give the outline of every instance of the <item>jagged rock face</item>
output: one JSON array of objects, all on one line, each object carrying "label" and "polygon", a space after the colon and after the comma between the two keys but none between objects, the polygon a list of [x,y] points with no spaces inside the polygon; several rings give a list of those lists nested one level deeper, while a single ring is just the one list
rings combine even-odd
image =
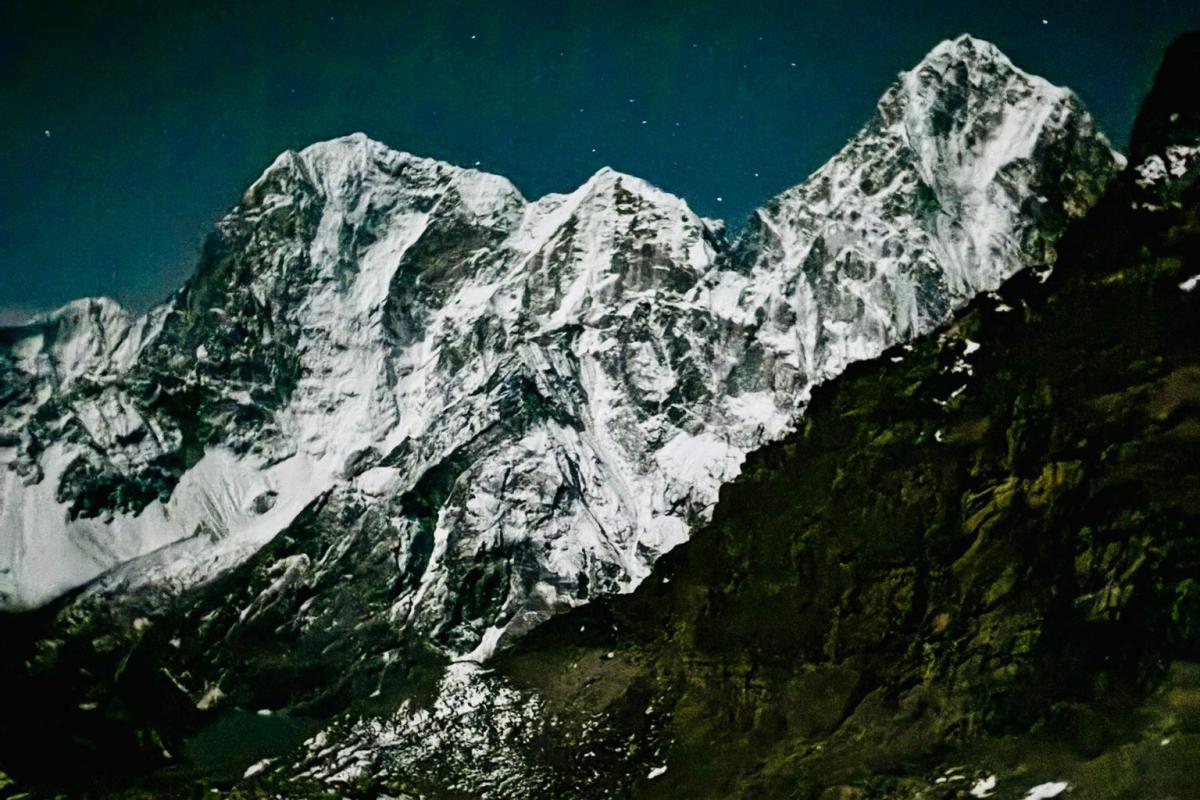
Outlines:
[{"label": "jagged rock face", "polygon": [[62,452],[70,452],[78,456],[77,477],[89,462],[106,461],[114,470],[133,470],[153,460],[160,452],[158,436],[137,413],[128,394],[115,386],[114,374],[127,370],[147,341],[155,336],[162,314],[152,313],[135,322],[116,304],[106,299],[79,300],[22,328],[0,330],[0,460],[5,467],[0,474],[0,604],[17,607],[45,599],[94,577],[100,569],[141,554],[150,546],[171,542],[169,533],[145,540],[128,536],[126,530],[105,525],[104,519],[80,519],[68,537],[63,534],[65,516],[87,506],[89,499],[64,477]]},{"label": "jagged rock face", "polygon": [[1066,222],[1082,213],[1114,173],[1114,157],[1073,93],[1017,70],[994,46],[966,36],[937,46],[917,68],[901,76],[880,101],[876,115],[848,146],[804,183],[780,195],[756,214],[729,261],[741,269],[724,272],[717,293],[733,292],[738,302],[727,312],[754,332],[747,357],[761,365],[754,383],[774,388],[778,405],[805,394],[814,382],[839,373],[848,363],[877,355],[886,346],[929,330],[976,293],[993,289],[1022,266],[1046,267],[1055,261],[1053,244]]},{"label": "jagged rock face", "polygon": [[242,620],[281,604],[298,629],[319,628],[364,580],[374,581],[364,614],[429,638],[451,652],[485,659],[499,642],[596,593],[629,589],[711,512],[721,485],[736,476],[746,452],[789,431],[816,383],[940,322],[971,296],[1027,265],[1047,266],[1063,224],[1087,208],[1120,164],[1072,94],[1018,71],[991,46],[966,37],[941,45],[885,95],[871,124],[811,179],[773,200],[732,247],[682,200],[631,177],[603,169],[575,192],[527,202],[505,179],[398,153],[357,135],[280,156],[217,229],[194,279],[167,303],[134,322],[106,302],[88,301],[4,334],[0,510],[0,600],[7,609],[35,606],[104,572],[83,602],[102,602],[144,589],[171,593],[201,583],[245,560],[302,515],[337,533],[323,553],[279,563],[267,591],[243,610]]}]

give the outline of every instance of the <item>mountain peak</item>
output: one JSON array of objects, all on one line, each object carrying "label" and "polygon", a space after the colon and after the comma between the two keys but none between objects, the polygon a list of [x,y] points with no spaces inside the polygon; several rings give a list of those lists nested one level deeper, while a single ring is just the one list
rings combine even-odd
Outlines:
[{"label": "mountain peak", "polygon": [[288,192],[296,181],[326,199],[339,198],[347,205],[353,205],[365,194],[379,187],[389,194],[405,187],[433,192],[449,187],[454,189],[473,213],[488,214],[498,207],[525,205],[525,199],[511,182],[503,176],[395,149],[359,131],[336,138],[317,142],[298,151],[288,150],[278,156],[246,193],[245,202],[250,205],[262,203],[262,197],[280,190]]},{"label": "mountain peak", "polygon": [[319,157],[323,155],[344,154],[359,151],[365,152],[374,149],[391,149],[382,143],[371,138],[362,132],[353,132],[342,136],[316,142],[311,144],[299,151],[300,155],[307,158]]},{"label": "mountain peak", "polygon": [[73,300],[58,308],[31,316],[23,323],[11,327],[30,327],[64,323],[68,325],[77,324],[79,320],[90,317],[108,319],[129,317],[128,312],[119,302],[106,296],[90,296]]},{"label": "mountain peak", "polygon": [[939,59],[951,59],[967,61],[1001,61],[1014,69],[1012,63],[996,45],[986,40],[978,38],[968,33],[964,33],[952,39],[944,40],[930,50],[921,63]]},{"label": "mountain peak", "polygon": [[1018,75],[1028,79],[1044,82],[1042,79],[1025,72],[1015,65],[1009,57],[996,45],[989,41],[964,33],[952,39],[944,40],[931,49],[914,67],[901,75],[932,77],[960,74],[963,69],[968,73],[977,72],[984,74]]},{"label": "mountain peak", "polygon": [[579,189],[592,194],[613,191],[619,187],[637,194],[662,191],[643,179],[617,170],[610,166],[606,165],[597,170]]},{"label": "mountain peak", "polygon": [[586,196],[614,195],[619,189],[652,202],[656,205],[687,205],[683,199],[648,182],[642,178],[618,171],[609,166],[604,166],[591,176],[577,191]]},{"label": "mountain peak", "polygon": [[[339,137],[313,143],[293,154],[312,166],[318,168],[327,168],[342,164],[351,163],[362,169],[374,167],[389,170],[408,165],[426,170],[490,182],[499,181],[511,185],[506,177],[472,167],[462,166],[443,160],[417,155],[410,152],[396,149],[361,132],[355,132]],[[279,157],[284,158],[288,152]]]},{"label": "mountain peak", "polygon": [[928,105],[947,97],[965,101],[969,96],[994,96],[1013,86],[1019,96],[1039,95],[1039,99],[1052,100],[1071,95],[1069,91],[1020,69],[994,44],[965,33],[956,38],[943,41],[936,46],[912,69],[901,74],[899,82],[882,99],[881,106],[897,94],[902,94],[908,102]]}]

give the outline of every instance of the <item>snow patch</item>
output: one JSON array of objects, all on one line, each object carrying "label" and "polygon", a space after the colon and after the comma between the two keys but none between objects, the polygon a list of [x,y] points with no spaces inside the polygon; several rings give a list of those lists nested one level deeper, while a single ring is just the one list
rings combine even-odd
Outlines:
[{"label": "snow patch", "polygon": [[968,792],[976,798],[985,798],[991,796],[997,784],[997,776],[992,775],[977,781]]},{"label": "snow patch", "polygon": [[1068,789],[1069,784],[1066,782],[1048,782],[1032,787],[1028,792],[1023,800],[1045,800],[1056,797]]}]

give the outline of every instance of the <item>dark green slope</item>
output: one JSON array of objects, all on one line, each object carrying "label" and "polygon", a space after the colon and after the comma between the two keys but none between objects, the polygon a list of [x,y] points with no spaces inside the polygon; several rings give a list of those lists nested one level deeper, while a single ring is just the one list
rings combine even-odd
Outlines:
[{"label": "dark green slope", "polygon": [[[1200,269],[1200,163],[1145,187],[1143,174],[1131,169],[1061,244],[1058,267],[1044,284],[1027,272],[976,303],[946,331],[853,368],[817,391],[799,432],[752,455],[741,479],[724,490],[712,524],[662,561],[654,577],[630,596],[594,605],[543,625],[502,661],[502,670],[519,685],[541,692],[559,713],[631,725],[648,714],[660,720],[636,749],[644,767],[667,766],[667,772],[630,787],[638,797],[753,798],[965,797],[976,777],[999,772],[997,798],[1020,797],[1034,784],[1065,779],[1074,798],[1196,798],[1200,769],[1200,294],[1180,286]],[[1151,154],[1179,141],[1196,116],[1163,100],[1180,80],[1169,60],[1137,128],[1157,138],[1135,142],[1135,152]],[[613,790],[604,777],[589,783],[567,769],[563,792],[592,796]],[[549,744],[545,758],[570,764],[560,745]],[[935,781],[959,763],[967,779]],[[1189,63],[1178,45],[1173,61]]]}]

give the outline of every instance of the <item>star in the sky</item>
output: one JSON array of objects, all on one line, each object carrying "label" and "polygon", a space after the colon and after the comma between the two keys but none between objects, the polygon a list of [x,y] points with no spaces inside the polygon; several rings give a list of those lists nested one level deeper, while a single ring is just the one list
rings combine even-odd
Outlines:
[{"label": "star in the sky", "polygon": [[46,138],[50,138],[51,136],[51,132],[49,129],[45,129],[43,133]]}]

